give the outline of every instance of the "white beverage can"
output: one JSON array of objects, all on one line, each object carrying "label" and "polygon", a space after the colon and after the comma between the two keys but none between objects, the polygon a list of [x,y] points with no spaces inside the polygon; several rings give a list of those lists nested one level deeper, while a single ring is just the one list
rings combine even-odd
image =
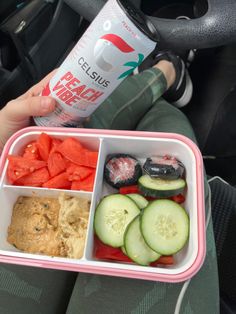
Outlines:
[{"label": "white beverage can", "polygon": [[126,77],[130,75],[154,49],[157,45],[158,37],[157,31],[149,20],[130,3],[125,0],[109,0],[104,6],[62,64],[43,91],[41,95],[53,97],[57,102],[54,112],[45,117],[34,117],[35,124],[40,126],[57,127],[61,126],[76,127],[80,126],[82,122],[92,114],[98,107]]}]

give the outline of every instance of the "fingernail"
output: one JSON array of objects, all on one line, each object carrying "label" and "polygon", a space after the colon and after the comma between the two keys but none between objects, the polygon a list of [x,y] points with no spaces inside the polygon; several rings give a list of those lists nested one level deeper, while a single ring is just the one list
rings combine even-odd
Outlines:
[{"label": "fingernail", "polygon": [[42,97],[41,102],[41,108],[46,111],[51,110],[53,106],[53,103],[54,105],[53,99]]}]

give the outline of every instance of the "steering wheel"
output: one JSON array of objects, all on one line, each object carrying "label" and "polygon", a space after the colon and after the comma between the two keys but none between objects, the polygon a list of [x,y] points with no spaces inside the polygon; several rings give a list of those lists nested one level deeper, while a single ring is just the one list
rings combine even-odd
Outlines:
[{"label": "steering wheel", "polygon": [[[208,4],[208,9],[204,16],[195,19],[185,20],[180,20],[166,19],[149,16],[148,17],[156,28],[160,36],[160,40],[161,46],[168,48],[187,49],[200,49],[221,46],[236,41],[236,0],[207,0]],[[90,21],[96,16],[106,1],[104,0],[65,0],[65,2],[87,20]],[[140,6],[140,0],[132,0],[133,4]]]}]

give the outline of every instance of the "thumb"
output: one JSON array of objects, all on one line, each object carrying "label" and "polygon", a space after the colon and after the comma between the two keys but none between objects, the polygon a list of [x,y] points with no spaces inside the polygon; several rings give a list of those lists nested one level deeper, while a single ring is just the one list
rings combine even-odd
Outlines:
[{"label": "thumb", "polygon": [[17,99],[12,101],[7,104],[6,109],[8,117],[12,120],[19,120],[27,118],[31,116],[44,116],[52,112],[55,108],[56,102],[53,98],[49,97],[39,96],[33,96],[35,97],[31,97],[24,99]]}]

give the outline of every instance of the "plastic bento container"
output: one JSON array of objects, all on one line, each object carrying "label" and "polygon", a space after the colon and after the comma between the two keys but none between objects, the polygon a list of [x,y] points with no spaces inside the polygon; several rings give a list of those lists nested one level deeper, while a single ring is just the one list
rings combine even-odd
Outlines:
[{"label": "plastic bento container", "polygon": [[[91,273],[156,281],[171,282],[179,282],[189,279],[197,273],[203,264],[206,252],[204,192],[203,163],[200,151],[192,141],[184,136],[172,133],[165,133],[130,131],[95,130],[87,129],[28,127],[14,134],[5,145],[0,161],[1,178],[0,183],[0,198],[1,202],[0,223],[0,262],[64,270]],[[174,156],[184,164],[186,172],[187,189],[183,206],[187,210],[190,221],[190,230],[188,242],[182,250],[175,255],[175,264],[166,266],[142,266],[132,263],[99,260],[94,257],[94,228],[93,228],[95,208],[101,198],[115,191],[104,182],[103,174],[106,156],[112,153],[125,153],[133,155],[142,162],[148,157],[156,155],[169,155]],[[8,163],[7,154],[20,154],[24,146],[37,138],[43,132],[53,137],[61,139],[68,137],[73,137],[77,139],[88,148],[99,151],[94,188],[92,192],[63,190],[68,195],[77,195],[91,200],[90,214],[83,258],[75,259],[60,257],[54,257],[37,254],[31,254],[20,251],[7,242],[7,231],[11,220],[12,210],[18,196],[50,196],[57,197],[62,190],[37,187],[14,186],[9,183],[6,174]]]}]

